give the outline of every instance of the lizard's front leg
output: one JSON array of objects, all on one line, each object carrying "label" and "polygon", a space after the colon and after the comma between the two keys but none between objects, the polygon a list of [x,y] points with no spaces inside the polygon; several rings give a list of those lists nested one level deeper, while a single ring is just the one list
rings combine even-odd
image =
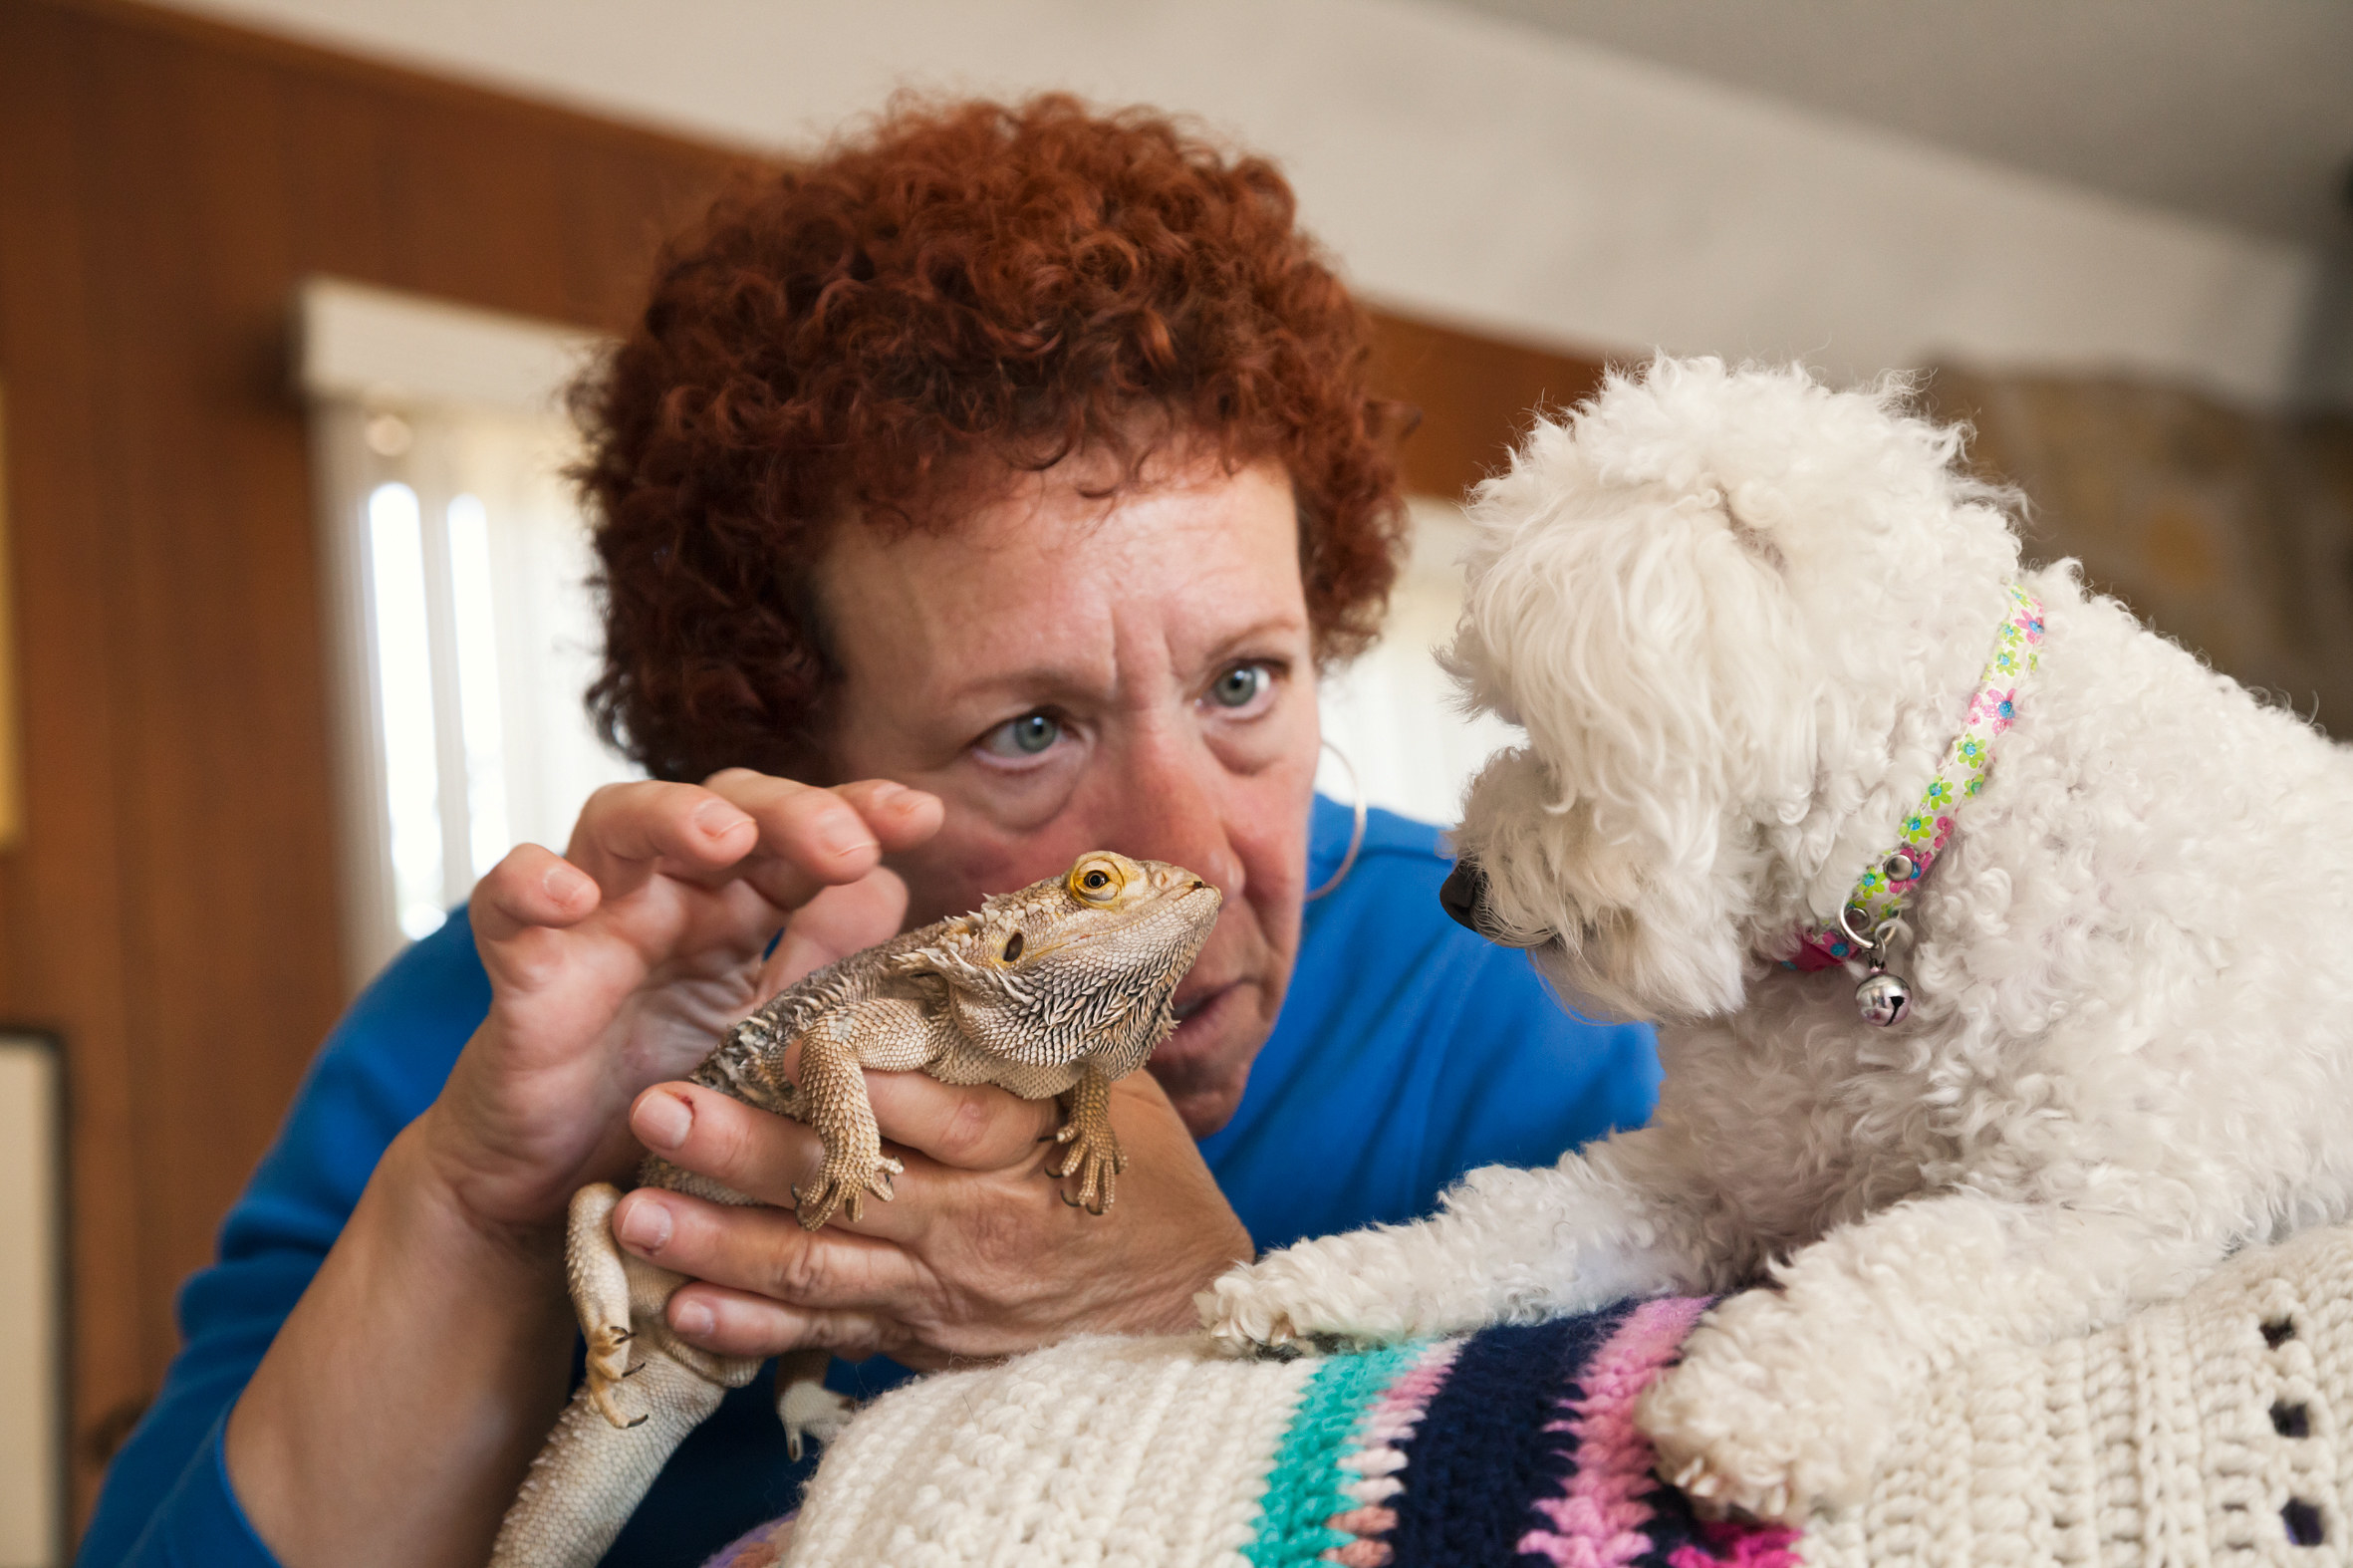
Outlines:
[{"label": "lizard's front leg", "polygon": [[905,1171],[902,1164],[881,1154],[879,1133],[861,1071],[867,1065],[886,1070],[919,1067],[929,1056],[920,1038],[906,1039],[905,1008],[863,1003],[845,1007],[817,1021],[802,1035],[796,1114],[821,1137],[825,1161],[815,1181],[793,1189],[799,1221],[808,1230],[820,1229],[840,1206],[854,1223],[860,1219],[865,1194],[871,1192],[887,1201],[894,1195],[890,1177]]},{"label": "lizard's front leg", "polygon": [[1098,1215],[1108,1211],[1116,1196],[1116,1176],[1125,1170],[1127,1160],[1111,1124],[1109,1113],[1111,1079],[1092,1058],[1082,1061],[1080,1080],[1064,1097],[1066,1118],[1054,1139],[1062,1148],[1058,1161],[1049,1161],[1049,1173],[1058,1178],[1079,1177],[1078,1197],[1065,1199]]}]

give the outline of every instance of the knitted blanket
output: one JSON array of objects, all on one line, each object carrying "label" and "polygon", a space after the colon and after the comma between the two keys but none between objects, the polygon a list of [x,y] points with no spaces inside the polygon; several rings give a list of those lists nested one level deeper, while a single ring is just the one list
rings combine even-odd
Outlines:
[{"label": "knitted blanket", "polygon": [[2242,1254],[2183,1301],[2150,1308],[2118,1328],[2053,1347],[2002,1349],[1940,1376],[1902,1422],[1863,1506],[1805,1530],[1703,1523],[1651,1473],[1652,1454],[1630,1420],[1636,1396],[1667,1367],[1706,1302],[1668,1298],[1538,1325],[1494,1327],[1466,1337],[1285,1363],[1222,1361],[1193,1339],[1082,1339],[988,1370],[935,1377],[884,1397],[828,1452],[795,1529],[758,1532],[723,1555],[732,1568],[1108,1564],[1137,1568],[1281,1568],[1325,1562],[1355,1567],[1767,1568],[1992,1564],[2342,1564],[2352,1557],[2353,1441],[2339,1426],[2353,1411],[2353,1230],[2328,1230]]}]

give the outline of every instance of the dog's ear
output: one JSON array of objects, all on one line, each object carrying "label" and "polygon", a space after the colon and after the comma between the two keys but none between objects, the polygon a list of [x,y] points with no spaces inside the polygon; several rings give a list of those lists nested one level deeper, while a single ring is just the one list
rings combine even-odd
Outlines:
[{"label": "dog's ear", "polygon": [[1478,488],[1469,511],[1476,530],[1463,623],[1445,660],[1473,700],[1519,721],[1569,800],[1587,799],[1599,813],[1703,857],[1734,799],[1803,789],[1811,773],[1811,721],[1819,675],[1807,668],[1782,548],[1770,533],[1737,517],[1724,488],[1699,463],[1667,463],[1638,476],[1572,425],[1545,420],[1532,430],[1505,471]]},{"label": "dog's ear", "polygon": [[1724,505],[1725,516],[1733,539],[1754,555],[1777,575],[1785,577],[1789,569],[1789,562],[1783,550],[1770,533],[1742,519],[1727,495]]}]

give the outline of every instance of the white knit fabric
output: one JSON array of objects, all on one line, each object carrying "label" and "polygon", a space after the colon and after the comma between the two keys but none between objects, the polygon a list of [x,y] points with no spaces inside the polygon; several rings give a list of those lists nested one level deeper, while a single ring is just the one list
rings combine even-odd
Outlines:
[{"label": "white knit fabric", "polygon": [[[2135,1565],[2344,1564],[2353,1561],[2347,1499],[2353,1495],[2353,1452],[2341,1425],[2353,1408],[2353,1231],[2339,1227],[2242,1254],[2181,1302],[2151,1308],[2112,1330],[2040,1350],[2006,1350],[1946,1374],[1900,1429],[1863,1507],[1815,1526],[1801,1548],[1821,1568],[1996,1564]],[[2314,1510],[2321,1539],[2310,1545],[2291,1544],[2283,1512],[2294,1501]]]},{"label": "white knit fabric", "polygon": [[[2353,1564],[2353,1444],[2342,1429],[2353,1408],[2353,1228],[2334,1228],[2243,1253],[2181,1302],[2151,1308],[2111,1331],[2044,1349],[2000,1351],[1945,1373],[1903,1422],[1862,1507],[1812,1527],[1799,1549],[1816,1568],[1924,1568],[2055,1564],[2109,1567]],[[934,1377],[892,1394],[855,1420],[825,1457],[785,1562],[792,1568],[1108,1565],[1124,1568],[1240,1568],[1275,1453],[1316,1362],[1227,1362],[1182,1338],[1075,1341],[997,1368]],[[2293,1545],[2284,1509],[2308,1506],[2321,1539]]]},{"label": "white knit fabric", "polygon": [[796,1567],[1048,1568],[1081,1564],[1144,1568],[1247,1568],[1239,1550],[1249,1541],[1273,1455],[1315,1364],[1235,1362],[1218,1358],[1196,1339],[1080,1339],[989,1370],[936,1376],[885,1396],[831,1445],[811,1489],[786,1562]]}]

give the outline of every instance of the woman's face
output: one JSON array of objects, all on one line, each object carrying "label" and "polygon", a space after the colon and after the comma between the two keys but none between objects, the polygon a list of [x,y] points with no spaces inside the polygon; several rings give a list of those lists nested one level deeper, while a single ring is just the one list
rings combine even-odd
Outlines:
[{"label": "woman's face", "polygon": [[1310,796],[1320,742],[1310,633],[1299,572],[1293,495],[1284,470],[1268,462],[1227,474],[1216,462],[1194,462],[1105,498],[1081,493],[1107,476],[1100,461],[1082,457],[1020,480],[1006,497],[977,507],[954,530],[889,539],[853,526],[838,535],[819,574],[822,611],[844,677],[833,761],[837,778],[888,777],[937,794],[946,805],[943,829],[921,849],[892,862],[910,884],[912,924],[973,908],[982,897],[1061,873],[1079,854],[1097,847],[1180,864],[1218,887],[1227,901],[1210,940],[1176,996],[1181,1023],[1150,1065],[1196,1137],[1222,1126],[1238,1103],[1250,1062],[1271,1030],[1289,978],[1299,933]]}]

